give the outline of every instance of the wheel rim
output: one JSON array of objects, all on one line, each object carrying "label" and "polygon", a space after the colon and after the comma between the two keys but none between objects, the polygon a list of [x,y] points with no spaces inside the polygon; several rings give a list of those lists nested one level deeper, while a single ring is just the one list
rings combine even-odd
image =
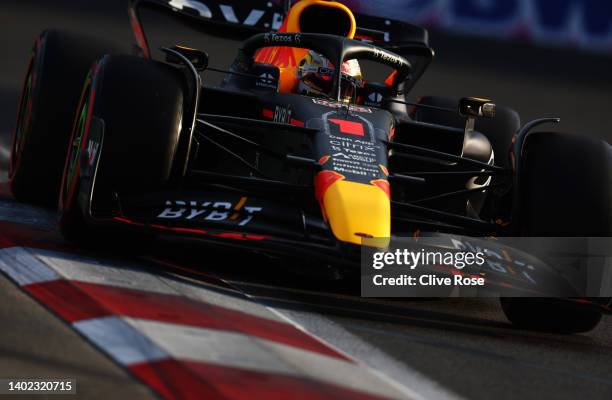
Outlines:
[{"label": "wheel rim", "polygon": [[76,174],[83,143],[83,139],[86,132],[90,101],[90,89],[88,86],[84,92],[82,104],[78,114],[74,130],[74,134],[69,145],[68,156],[66,168],[66,175],[64,189],[63,187],[65,203],[70,201],[69,197],[74,181]]}]

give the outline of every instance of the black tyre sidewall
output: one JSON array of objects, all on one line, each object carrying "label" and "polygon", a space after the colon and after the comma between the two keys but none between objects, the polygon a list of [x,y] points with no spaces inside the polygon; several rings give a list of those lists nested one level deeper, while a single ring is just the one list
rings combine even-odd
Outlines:
[{"label": "black tyre sidewall", "polygon": [[[93,62],[104,54],[121,51],[114,45],[66,32],[53,30],[46,30],[38,37],[34,48],[31,69],[36,78],[32,91],[32,110],[29,133],[22,142],[20,154],[11,154],[10,184],[14,195],[18,200],[54,207],[57,203],[58,192],[62,176],[66,151],[74,117],[84,79]],[[15,133],[12,150],[15,146]]]},{"label": "black tyre sidewall", "polygon": [[[598,139],[587,136],[545,132],[537,132],[528,136],[523,147],[520,160],[519,199],[520,212],[519,219],[521,234],[530,237],[610,237],[612,232],[612,152],[608,144]],[[595,328],[603,315],[597,307],[549,298],[505,298],[500,300],[504,311],[509,320],[518,326],[544,331],[564,333],[578,333],[587,332]]]},{"label": "black tyre sidewall", "polygon": [[546,332],[550,332],[567,334],[582,333],[593,330],[598,325],[602,318],[602,313],[594,306],[586,306],[582,304],[577,304],[559,299],[537,298],[501,298],[501,304],[504,312],[507,318],[518,327]]},{"label": "black tyre sidewall", "polygon": [[556,237],[610,237],[612,233],[612,153],[608,144],[596,138],[580,135],[544,132],[537,132],[529,135],[524,144],[521,158],[520,181],[520,230],[525,236]]},{"label": "black tyre sidewall", "polygon": [[[175,148],[181,133],[183,106],[183,79],[178,70],[165,64],[133,56],[105,56],[97,65],[92,77],[93,100],[90,105],[92,118],[96,118],[104,122],[103,141],[97,166],[95,186],[81,184],[83,178],[77,173],[70,184],[74,185],[73,198],[62,198],[60,206],[60,222],[62,234],[70,239],[79,238],[90,241],[94,238],[116,236],[112,231],[91,223],[85,216],[91,206],[96,217],[107,218],[117,213],[114,193],[144,194],[164,188],[170,180]],[[66,162],[62,187],[69,184],[67,174],[68,162]],[[80,151],[85,151],[87,144],[84,140]]]}]

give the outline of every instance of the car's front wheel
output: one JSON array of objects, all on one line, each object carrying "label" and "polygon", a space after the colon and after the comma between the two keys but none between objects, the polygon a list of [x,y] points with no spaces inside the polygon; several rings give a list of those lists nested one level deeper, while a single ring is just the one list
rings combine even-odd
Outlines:
[{"label": "car's front wheel", "polygon": [[59,203],[61,233],[70,240],[88,241],[101,235],[108,237],[106,230],[97,226],[91,217],[106,219],[122,215],[121,198],[127,195],[144,193],[161,189],[170,179],[176,148],[181,133],[183,114],[183,78],[177,69],[162,63],[132,56],[106,56],[94,66],[84,86],[65,163]]},{"label": "car's front wheel", "polygon": [[[586,136],[555,133],[538,132],[528,136],[523,147],[520,162],[518,213],[519,234],[529,237],[573,238],[584,237],[612,237],[612,153],[610,145],[598,139]],[[597,307],[561,299],[539,298],[505,298],[500,300],[508,320],[519,326],[538,330],[567,333],[587,332],[595,328],[603,315]],[[610,298],[599,298],[592,301],[609,305]],[[570,239],[564,239],[566,243],[579,243]]]}]

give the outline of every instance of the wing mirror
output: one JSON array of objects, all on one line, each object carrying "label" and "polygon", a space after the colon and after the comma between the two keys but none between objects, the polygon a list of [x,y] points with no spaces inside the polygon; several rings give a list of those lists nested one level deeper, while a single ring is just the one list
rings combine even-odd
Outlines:
[{"label": "wing mirror", "polygon": [[[203,51],[185,46],[179,45],[175,45],[172,49],[179,53],[189,60],[198,71],[203,71],[207,69],[209,61],[209,57],[207,53]],[[167,61],[173,63],[182,63],[178,60],[175,60],[176,56],[173,56],[169,53],[167,56]]]},{"label": "wing mirror", "polygon": [[496,115],[496,104],[490,100],[481,98],[469,97],[467,98],[462,98],[459,103],[459,114],[463,117],[467,118],[465,129],[465,136],[466,136],[475,130],[476,118],[494,118]]},{"label": "wing mirror", "polygon": [[462,98],[459,103],[459,114],[464,117],[485,118],[494,118],[496,115],[496,104],[491,101],[493,100],[471,97],[466,98]]}]

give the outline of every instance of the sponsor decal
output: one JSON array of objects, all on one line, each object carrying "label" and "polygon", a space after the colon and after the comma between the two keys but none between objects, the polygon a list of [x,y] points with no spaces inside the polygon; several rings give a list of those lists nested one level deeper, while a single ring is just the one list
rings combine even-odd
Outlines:
[{"label": "sponsor decal", "polygon": [[331,169],[339,173],[370,179],[377,179],[380,175],[380,170],[378,164],[378,153],[381,146],[365,140],[358,139],[353,135],[344,135],[342,136],[331,134],[329,144],[332,152],[331,156],[332,164]]},{"label": "sponsor decal", "polygon": [[263,207],[254,207],[248,205],[248,198],[242,197],[236,204],[226,201],[194,201],[172,200],[166,201],[166,207],[157,217],[158,219],[169,220],[223,222],[234,223],[239,226],[246,226],[252,221],[255,216],[263,211]]},{"label": "sponsor decal", "polygon": [[381,103],[383,99],[383,95],[382,94],[377,92],[374,92],[369,95],[368,95],[367,99],[373,104],[379,104]]},{"label": "sponsor decal", "polygon": [[[499,1],[465,0],[340,0],[355,12],[380,17],[407,22],[431,28],[438,28],[489,37],[493,35],[502,38],[524,40],[547,44],[604,51],[612,48],[612,3],[600,0],[509,0]],[[203,18],[220,20],[229,23],[263,27],[268,29],[279,30],[285,20],[281,8],[281,1],[271,1],[259,8],[239,7],[210,0],[169,0],[168,4],[176,10],[191,14],[195,14]],[[385,41],[391,41],[390,32],[385,32]]]},{"label": "sponsor decal", "polygon": [[301,41],[301,35],[299,34],[291,33],[287,34],[283,33],[268,33],[264,35],[264,40],[266,44],[277,45],[300,45]]},{"label": "sponsor decal", "polygon": [[87,145],[87,162],[90,168],[94,166],[97,159],[100,147],[100,143],[92,139],[89,139]]},{"label": "sponsor decal", "polygon": [[[202,18],[211,19],[221,19],[228,23],[239,24],[247,26],[253,26],[262,25],[266,28],[270,28],[276,30],[282,26],[283,20],[283,16],[277,8],[274,12],[264,9],[250,9],[244,18],[239,18],[234,6],[226,4],[219,4],[213,1],[189,0],[170,0],[168,3],[173,9],[196,15]],[[275,5],[268,2],[268,9],[272,9]],[[243,14],[244,8],[239,8],[240,13]],[[266,19],[266,14],[270,14],[267,18]]]},{"label": "sponsor decal", "polygon": [[94,176],[101,153],[104,133],[104,121],[93,116],[92,116],[89,129],[89,134],[84,144],[79,156],[81,167],[81,173],[83,177],[91,178]]},{"label": "sponsor decal", "polygon": [[393,64],[397,67],[402,67],[406,66],[406,62],[399,56],[379,48],[374,48],[374,53],[375,57],[384,62]]},{"label": "sponsor decal", "polygon": [[241,24],[249,26],[253,26],[257,24],[265,14],[265,11],[255,9],[250,11],[247,17],[244,21],[240,21],[237,17],[232,6],[228,5],[220,4],[219,6],[226,21],[237,24]]},{"label": "sponsor decal", "polygon": [[275,106],[274,110],[264,108],[262,111],[262,115],[266,118],[273,120],[275,122],[285,124],[289,124],[302,127],[305,125],[302,121],[292,118],[292,111],[290,106]]},{"label": "sponsor decal", "polygon": [[275,76],[268,72],[265,72],[261,74],[260,73],[259,78],[261,78],[256,81],[256,86],[269,89],[276,90],[278,89],[278,83],[279,81]]},{"label": "sponsor decal", "polygon": [[[329,100],[312,98],[312,100],[315,104],[331,108],[336,109],[346,108],[347,106],[342,103]],[[364,113],[373,113],[371,108],[354,105],[349,106],[350,111]]]},{"label": "sponsor decal", "polygon": [[460,240],[452,238],[452,245],[457,250],[463,251],[467,250],[473,252],[478,252],[486,255],[485,261],[483,265],[485,269],[488,269],[497,273],[505,274],[514,276],[518,276],[530,282],[535,284],[536,282],[530,273],[536,270],[534,266],[528,262],[516,259],[507,251],[503,249],[484,248],[473,244],[465,240]]},{"label": "sponsor decal", "polygon": [[292,110],[289,106],[285,107],[281,106],[276,106],[275,109],[273,119],[274,122],[289,124],[291,123]]}]

